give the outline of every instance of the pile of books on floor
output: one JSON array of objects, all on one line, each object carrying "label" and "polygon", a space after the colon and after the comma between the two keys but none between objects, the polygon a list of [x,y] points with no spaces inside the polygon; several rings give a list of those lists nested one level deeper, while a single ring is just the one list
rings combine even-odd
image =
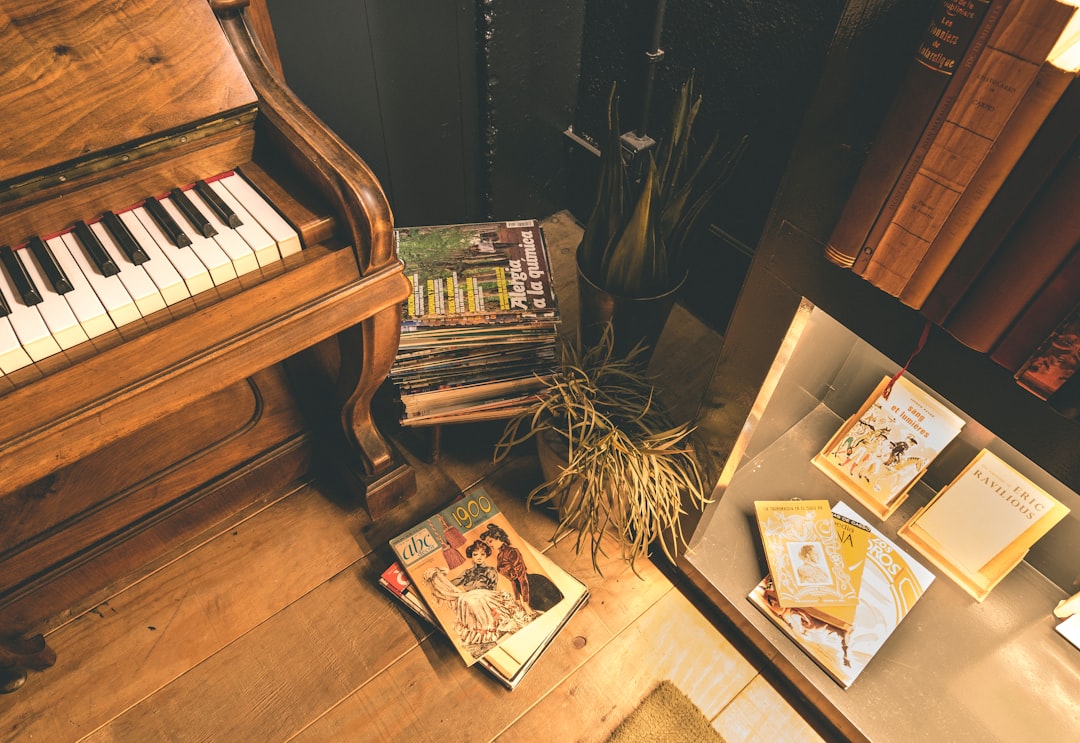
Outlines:
[{"label": "pile of books on floor", "polygon": [[400,422],[407,426],[508,418],[532,401],[543,386],[542,380],[554,362],[559,314],[543,232],[537,220],[514,221],[400,228],[395,231],[398,255],[413,286],[413,293],[404,304],[400,349],[389,375],[399,394],[403,410]]},{"label": "pile of books on floor", "polygon": [[378,580],[406,608],[444,633],[467,665],[478,665],[507,689],[514,689],[589,596],[588,588],[523,539],[483,488],[476,488],[446,508],[389,541],[397,558]]},{"label": "pile of books on floor", "polygon": [[957,16],[952,0],[940,0],[876,135],[853,190],[828,240],[825,256],[913,308],[968,347],[985,354],[1012,373],[1022,387],[1058,408],[1075,410],[1080,397],[1080,325],[1080,224],[1075,207],[1080,181],[1080,15],[1078,0],[991,0],[970,4],[970,12]]}]

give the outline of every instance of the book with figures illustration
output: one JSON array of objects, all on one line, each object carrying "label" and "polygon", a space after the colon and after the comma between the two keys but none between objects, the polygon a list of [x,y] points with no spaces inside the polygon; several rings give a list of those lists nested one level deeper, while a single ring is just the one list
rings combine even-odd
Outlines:
[{"label": "book with figures illustration", "polygon": [[420,597],[467,664],[472,665],[494,648],[508,643],[511,639],[560,603],[565,596],[558,583],[484,490],[478,487],[430,518],[426,519],[390,541],[390,545]]},{"label": "book with figures illustration", "polygon": [[902,375],[894,380],[886,375],[860,409],[848,419],[812,460],[815,466],[880,518],[887,519],[899,506],[930,463],[961,431],[965,421],[929,393]]}]

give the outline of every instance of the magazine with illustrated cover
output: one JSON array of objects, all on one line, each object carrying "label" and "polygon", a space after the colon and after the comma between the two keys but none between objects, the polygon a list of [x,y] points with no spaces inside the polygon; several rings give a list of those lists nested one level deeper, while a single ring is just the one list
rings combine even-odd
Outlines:
[{"label": "magazine with illustrated cover", "polygon": [[537,220],[510,221],[397,228],[395,232],[397,252],[413,285],[413,293],[403,304],[403,333],[448,325],[558,320],[558,309],[542,230]]},{"label": "magazine with illustrated cover", "polygon": [[[534,554],[553,578],[564,595],[559,603],[508,641],[490,650],[477,663],[503,686],[512,690],[516,687],[570,619],[589,599],[588,587],[572,575],[566,572],[542,553],[534,550]],[[442,631],[440,626],[409,580],[400,563],[395,561],[382,574],[378,582],[415,614]]]},{"label": "magazine with illustrated cover", "polygon": [[[748,594],[748,599],[775,625],[821,667],[830,677],[844,688],[848,688],[865,668],[932,583],[935,575],[896,544],[871,526],[863,524],[871,533],[861,580],[858,603],[851,628],[846,630],[808,614],[799,608],[783,608],[777,602],[771,579],[767,576]],[[833,509],[833,513],[861,524],[863,519],[851,508],[841,501]]]},{"label": "magazine with illustrated cover", "polygon": [[896,510],[932,461],[962,431],[964,420],[903,375],[893,381],[886,375],[858,412],[849,418],[812,461],[815,466],[880,518],[886,519]]},{"label": "magazine with illustrated cover", "polygon": [[494,648],[511,642],[512,638],[561,602],[564,594],[537,555],[517,532],[483,489],[477,488],[441,511],[391,540],[390,545],[413,585],[435,619],[468,665],[472,665]]}]

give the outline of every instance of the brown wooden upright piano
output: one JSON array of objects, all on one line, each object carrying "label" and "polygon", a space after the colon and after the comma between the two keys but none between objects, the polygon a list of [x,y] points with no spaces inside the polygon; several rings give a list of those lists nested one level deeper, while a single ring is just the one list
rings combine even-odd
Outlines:
[{"label": "brown wooden upright piano", "polygon": [[303,106],[275,73],[249,19],[245,0],[0,0],[0,339],[0,681],[16,687],[26,669],[48,667],[55,656],[41,632],[199,533],[225,514],[240,512],[269,489],[300,478],[311,463],[310,423],[283,361],[314,355],[327,376],[344,457],[373,519],[410,493],[415,479],[374,425],[370,404],[398,349],[401,302],[411,289],[393,249],[391,212],[381,187],[365,163]]}]

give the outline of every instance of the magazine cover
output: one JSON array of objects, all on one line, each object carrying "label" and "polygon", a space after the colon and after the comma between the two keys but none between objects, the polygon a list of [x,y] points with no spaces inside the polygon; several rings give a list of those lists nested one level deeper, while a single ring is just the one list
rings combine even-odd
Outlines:
[{"label": "magazine cover", "polygon": [[754,505],[765,554],[779,604],[786,607],[814,607],[831,608],[857,605],[858,599],[858,586],[843,559],[842,550],[827,500],[756,501]]},{"label": "magazine cover", "polygon": [[886,376],[859,411],[847,421],[811,462],[823,472],[882,519],[888,518],[903,501],[907,493],[942,449],[958,435],[965,423],[962,419],[902,375],[897,378],[887,398],[885,393],[891,377]]},{"label": "magazine cover", "polygon": [[485,322],[510,322],[556,320],[558,312],[543,232],[537,220],[514,221],[399,228],[395,230],[397,251],[413,287],[413,294],[404,302],[402,332],[406,333],[429,327]]},{"label": "magazine cover", "polygon": [[[503,686],[512,690],[516,687],[573,615],[587,602],[590,594],[586,585],[565,571],[539,551],[533,550],[535,557],[553,577],[564,596],[556,605],[509,640],[488,651],[477,663]],[[378,582],[411,611],[442,631],[443,630],[415,590],[399,562],[394,561],[382,574]]]},{"label": "magazine cover", "polygon": [[472,665],[494,647],[507,641],[560,602],[564,595],[552,577],[483,489],[478,488],[389,542],[420,596],[468,665]]},{"label": "magazine cover", "polygon": [[[835,681],[846,689],[852,684],[934,580],[934,574],[874,528],[864,524],[871,532],[853,625],[848,631],[809,615],[797,608],[784,608],[779,605],[768,576],[751,591],[748,598],[754,605],[818,664]],[[835,514],[862,523],[857,513],[841,501],[832,509]]]}]

